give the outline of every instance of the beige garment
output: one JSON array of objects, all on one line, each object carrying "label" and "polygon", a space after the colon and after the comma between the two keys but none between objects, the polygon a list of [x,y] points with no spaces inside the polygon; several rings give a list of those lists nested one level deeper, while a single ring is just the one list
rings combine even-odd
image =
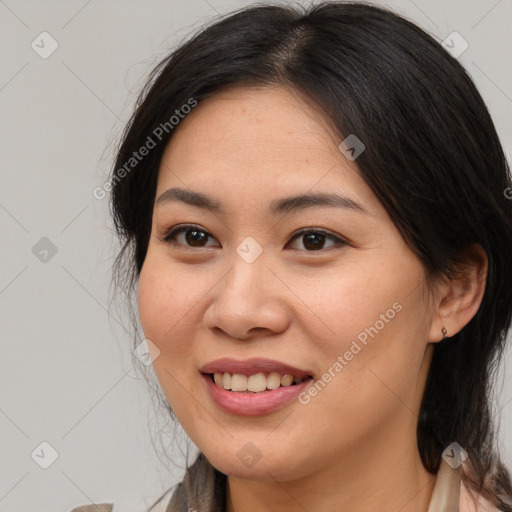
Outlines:
[{"label": "beige garment", "polygon": [[486,500],[480,496],[475,501],[473,493],[468,490],[461,480],[461,467],[454,469],[443,459],[441,459],[441,464],[437,474],[432,496],[427,512],[499,512],[499,510],[493,506]]},{"label": "beige garment", "polygon": [[437,474],[432,495],[427,512],[463,512],[459,507],[460,491],[461,493],[460,482],[460,468],[454,470],[442,457],[440,467]]},{"label": "beige garment", "polygon": [[[460,468],[454,469],[441,458],[441,463],[434,486],[433,492],[427,512],[500,512],[483,498],[478,499],[476,509],[472,495],[461,482],[461,472]],[[114,504],[110,503],[103,503],[101,504],[94,504],[79,506],[69,512],[118,512],[114,508]],[[164,500],[159,504],[162,511],[165,511],[166,505]],[[156,512],[156,508],[151,512]]]},{"label": "beige garment", "polygon": [[70,511],[72,512],[112,512],[114,503],[103,503],[101,504],[96,504],[82,505],[75,508]]}]

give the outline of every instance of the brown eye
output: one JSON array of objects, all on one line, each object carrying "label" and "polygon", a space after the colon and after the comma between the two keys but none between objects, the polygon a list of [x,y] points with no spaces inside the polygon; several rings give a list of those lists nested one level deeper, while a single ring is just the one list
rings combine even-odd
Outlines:
[{"label": "brown eye", "polygon": [[[174,228],[171,228],[162,239],[164,242],[191,247],[209,247],[206,243],[209,238],[213,238],[209,233],[198,226],[190,225],[186,225]],[[182,240],[178,239],[183,234]]]},{"label": "brown eye", "polygon": [[206,241],[207,241],[208,237],[206,233],[199,230],[193,229],[187,229],[185,232],[185,239],[187,243],[193,246],[203,246]]},{"label": "brown eye", "polygon": [[[338,245],[347,245],[347,242],[338,237],[328,233],[329,232],[319,229],[307,229],[299,232],[294,236],[292,240],[302,240],[302,243],[306,251],[310,252],[324,249]],[[326,241],[332,241],[333,243],[327,247],[325,246]],[[293,248],[297,250],[297,247]]]},{"label": "brown eye", "polygon": [[[212,247],[212,244],[207,243],[209,238],[213,239],[213,236],[199,226],[193,225],[183,225],[169,229],[161,240],[170,244],[192,248]],[[348,245],[348,242],[322,229],[316,229],[306,228],[296,233],[292,240],[294,244],[298,240],[302,240],[303,247],[292,247],[293,249],[304,250],[308,252],[319,251],[332,247]]]}]

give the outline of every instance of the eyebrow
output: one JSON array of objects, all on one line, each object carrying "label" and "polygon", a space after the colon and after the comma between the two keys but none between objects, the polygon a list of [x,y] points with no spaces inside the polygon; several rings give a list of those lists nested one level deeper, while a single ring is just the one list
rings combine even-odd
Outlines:
[{"label": "eyebrow", "polygon": [[[313,207],[324,206],[344,208],[351,209],[368,215],[368,211],[361,205],[355,201],[347,197],[334,193],[312,193],[310,194],[303,194],[275,200],[270,203],[269,212],[273,215],[282,214]],[[155,205],[174,202],[181,202],[216,213],[226,214],[220,202],[202,193],[180,188],[170,188],[161,194],[156,201]]]}]

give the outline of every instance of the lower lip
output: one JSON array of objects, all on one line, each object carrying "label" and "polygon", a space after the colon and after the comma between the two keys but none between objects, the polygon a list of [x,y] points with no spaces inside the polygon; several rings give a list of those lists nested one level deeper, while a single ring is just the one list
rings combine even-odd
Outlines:
[{"label": "lower lip", "polygon": [[244,415],[256,415],[268,413],[281,408],[295,399],[313,380],[310,376],[299,384],[281,387],[274,390],[269,390],[258,393],[246,393],[229,391],[222,388],[213,382],[211,374],[201,374],[206,384],[210,395],[215,403],[223,410],[230,413]]}]

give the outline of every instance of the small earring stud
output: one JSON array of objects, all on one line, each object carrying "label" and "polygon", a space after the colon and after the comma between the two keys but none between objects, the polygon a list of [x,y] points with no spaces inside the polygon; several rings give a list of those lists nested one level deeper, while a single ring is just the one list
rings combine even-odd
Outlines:
[{"label": "small earring stud", "polygon": [[443,326],[441,330],[441,331],[443,335],[443,340],[446,337],[447,333],[447,329]]}]

